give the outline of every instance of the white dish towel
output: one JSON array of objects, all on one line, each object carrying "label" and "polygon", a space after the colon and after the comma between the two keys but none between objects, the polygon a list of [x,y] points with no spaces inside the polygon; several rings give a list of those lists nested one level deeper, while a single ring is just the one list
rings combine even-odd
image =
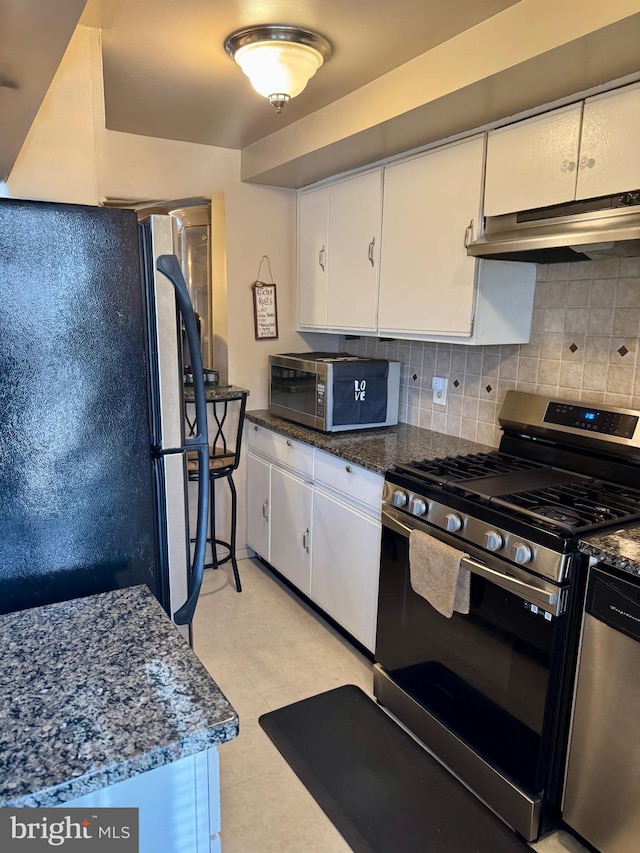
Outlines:
[{"label": "white dish towel", "polygon": [[460,565],[462,558],[469,555],[421,531],[411,530],[409,543],[410,579],[413,590],[428,601],[443,616],[450,618],[454,611],[464,614],[469,613],[470,593],[470,572]]}]

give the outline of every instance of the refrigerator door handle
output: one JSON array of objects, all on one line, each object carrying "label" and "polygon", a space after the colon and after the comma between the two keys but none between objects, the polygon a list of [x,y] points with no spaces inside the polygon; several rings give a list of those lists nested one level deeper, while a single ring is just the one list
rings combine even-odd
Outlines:
[{"label": "refrigerator door handle", "polygon": [[183,451],[196,450],[198,455],[198,506],[194,556],[189,572],[187,601],[173,614],[174,622],[179,625],[187,625],[191,623],[202,584],[207,536],[207,525],[209,505],[209,453],[205,391],[200,343],[192,305],[177,257],[173,255],[162,255],[157,258],[156,266],[169,280],[175,288],[178,308],[183,320],[192,360],[193,374],[193,385],[197,428],[195,437],[185,440]]}]

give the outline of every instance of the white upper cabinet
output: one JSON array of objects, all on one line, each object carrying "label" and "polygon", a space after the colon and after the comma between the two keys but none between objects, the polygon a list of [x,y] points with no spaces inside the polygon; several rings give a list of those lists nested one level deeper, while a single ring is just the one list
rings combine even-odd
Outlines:
[{"label": "white upper cabinet", "polygon": [[490,132],[488,136],[484,215],[491,216],[553,205],[573,200],[575,195],[582,107],[579,103]]},{"label": "white upper cabinet", "polygon": [[[299,269],[307,269],[307,255],[318,266],[318,246],[326,246],[326,277],[318,283],[322,296],[306,292],[313,287],[313,273],[299,279],[299,306],[321,304],[326,293],[327,318],[324,330],[383,335],[401,338],[481,344],[522,343],[529,339],[536,265],[491,261],[481,262],[467,255],[466,245],[475,238],[480,217],[485,143],[484,135],[450,145],[330,185],[319,190],[304,191],[300,194],[299,253]],[[323,221],[328,221],[328,242],[318,239],[308,251],[306,234],[323,234]],[[328,211],[305,198],[328,190]],[[300,330],[324,328],[321,322],[303,322],[303,311],[299,313]],[[304,223],[304,217],[316,217],[319,223]]]},{"label": "white upper cabinet", "polygon": [[376,170],[331,185],[329,196],[329,264],[327,325],[331,328],[345,328],[353,330],[375,330],[377,317],[382,185],[382,170]]},{"label": "white upper cabinet", "polygon": [[592,198],[637,189],[640,185],[640,84],[621,89],[585,100],[578,171],[576,199]]},{"label": "white upper cabinet", "polygon": [[484,215],[491,216],[554,205],[579,199],[593,198],[636,189],[640,183],[640,83],[589,98],[585,101],[492,131],[488,136]]},{"label": "white upper cabinet", "polygon": [[479,220],[484,152],[484,137],[477,137],[461,143],[436,150],[406,161],[388,166],[385,175],[378,329],[381,333],[392,335],[399,332],[470,336],[473,318],[476,260],[466,254],[465,240],[469,240]]},{"label": "white upper cabinet", "polygon": [[327,259],[329,192],[328,186],[298,195],[298,325],[302,327],[319,328],[327,328]]},{"label": "white upper cabinet", "polygon": [[375,331],[377,315],[379,256],[382,191],[382,169],[377,169],[299,195],[298,208],[298,328],[305,329]]}]

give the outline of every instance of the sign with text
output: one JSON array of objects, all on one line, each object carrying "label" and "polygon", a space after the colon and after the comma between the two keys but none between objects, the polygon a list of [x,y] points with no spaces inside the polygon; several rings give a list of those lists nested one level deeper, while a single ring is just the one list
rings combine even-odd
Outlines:
[{"label": "sign with text", "polygon": [[276,287],[275,283],[267,284],[257,281],[253,285],[254,316],[255,332],[255,336],[256,340],[267,339],[278,339],[278,333]]},{"label": "sign with text", "polygon": [[139,810],[135,808],[62,808],[10,808],[0,809],[0,849],[5,853],[43,853],[43,851],[61,850],[70,853],[139,853]]}]

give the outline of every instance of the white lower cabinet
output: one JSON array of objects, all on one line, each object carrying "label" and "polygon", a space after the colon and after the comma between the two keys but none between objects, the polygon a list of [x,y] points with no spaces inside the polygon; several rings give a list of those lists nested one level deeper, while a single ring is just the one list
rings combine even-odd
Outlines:
[{"label": "white lower cabinet", "polygon": [[[134,808],[138,809],[139,853],[184,853],[188,851],[215,853],[221,849],[220,838],[221,825],[220,812],[219,762],[217,748],[211,748],[158,767],[61,804],[58,808]],[[100,847],[99,838],[95,846]]]},{"label": "white lower cabinet", "polygon": [[295,475],[271,465],[271,545],[269,562],[303,593],[310,596],[310,566],[312,487]]},{"label": "white lower cabinet", "polygon": [[311,599],[347,630],[369,650],[374,651],[375,640],[381,529],[380,522],[316,487],[313,502],[313,554],[311,580]]},{"label": "white lower cabinet", "polygon": [[247,519],[246,524],[247,534],[247,544],[265,559],[270,560],[270,526],[269,522],[270,508],[270,463],[250,452],[247,457],[247,478],[251,488],[250,497],[247,503]]},{"label": "white lower cabinet", "polygon": [[307,445],[289,440],[263,427],[250,426],[248,436],[249,449],[247,467],[247,544],[364,646],[373,652],[375,641],[381,530],[380,513],[383,476]]}]

